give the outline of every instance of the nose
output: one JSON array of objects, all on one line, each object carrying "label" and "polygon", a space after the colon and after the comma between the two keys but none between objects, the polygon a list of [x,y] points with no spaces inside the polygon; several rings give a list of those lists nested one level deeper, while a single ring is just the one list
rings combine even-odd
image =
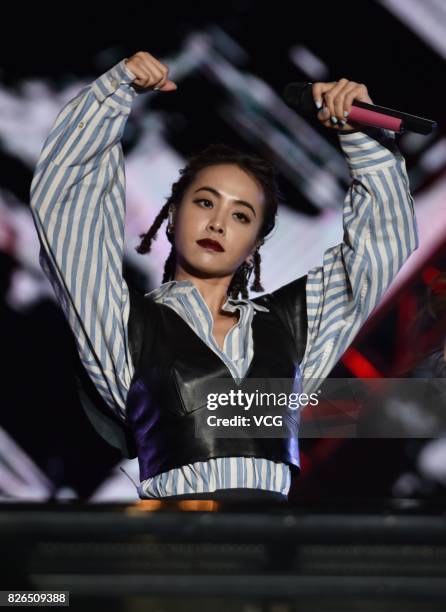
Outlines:
[{"label": "nose", "polygon": [[224,235],[225,231],[224,227],[223,222],[218,219],[214,219],[209,221],[208,228],[214,232],[216,232],[222,235]]}]

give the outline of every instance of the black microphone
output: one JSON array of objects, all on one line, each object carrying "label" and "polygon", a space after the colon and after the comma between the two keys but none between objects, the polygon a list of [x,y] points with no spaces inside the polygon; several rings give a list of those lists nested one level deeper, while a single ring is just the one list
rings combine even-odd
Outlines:
[{"label": "black microphone", "polygon": [[[350,113],[348,117],[348,121],[375,127],[387,129],[395,132],[402,133],[406,131],[410,131],[421,134],[430,134],[433,130],[437,128],[437,123],[428,119],[412,115],[384,107],[357,101],[353,101]],[[299,111],[302,115],[311,116],[319,111],[315,107],[312,89],[312,83],[290,83],[284,88],[283,97],[289,106]]]}]

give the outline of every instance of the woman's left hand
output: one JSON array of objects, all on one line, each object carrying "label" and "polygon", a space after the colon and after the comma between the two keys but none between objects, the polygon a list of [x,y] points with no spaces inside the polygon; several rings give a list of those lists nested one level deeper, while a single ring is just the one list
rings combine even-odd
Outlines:
[{"label": "woman's left hand", "polygon": [[321,82],[312,83],[312,89],[313,97],[316,107],[320,108],[317,116],[319,120],[324,126],[336,129],[340,131],[345,131],[357,129],[354,125],[347,122],[346,119],[351,110],[352,103],[355,100],[371,104],[373,103],[368,93],[367,87],[363,84],[341,78],[339,81],[327,83]]}]

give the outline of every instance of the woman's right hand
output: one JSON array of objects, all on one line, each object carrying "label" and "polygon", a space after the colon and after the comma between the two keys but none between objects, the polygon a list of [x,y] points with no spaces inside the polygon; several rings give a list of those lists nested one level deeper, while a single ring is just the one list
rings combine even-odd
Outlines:
[{"label": "woman's right hand", "polygon": [[139,51],[129,58],[124,59],[126,66],[135,77],[133,83],[142,89],[148,89],[157,90],[165,92],[177,90],[177,86],[174,82],[168,79],[168,74],[169,68],[154,57],[150,53],[143,51]]}]

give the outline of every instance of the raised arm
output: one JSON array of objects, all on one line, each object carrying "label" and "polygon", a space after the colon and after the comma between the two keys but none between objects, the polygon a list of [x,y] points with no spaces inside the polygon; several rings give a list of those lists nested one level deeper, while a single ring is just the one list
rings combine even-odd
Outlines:
[{"label": "raised arm", "polygon": [[[335,83],[317,83],[313,85],[313,94],[316,106],[320,109],[318,117],[323,125],[338,130],[340,144],[349,167],[352,180],[343,204],[343,242],[324,251],[322,265],[310,270],[306,275],[287,284],[271,294],[282,311],[302,357],[300,364],[304,390],[309,392],[317,388],[317,383],[326,377],[351,343],[362,325],[379,302],[383,294],[405,261],[418,246],[418,233],[405,162],[391,132],[376,128],[362,128],[346,122],[344,111],[348,114],[354,99],[373,104],[364,85],[342,79]],[[301,348],[303,337],[306,349]]]},{"label": "raised arm", "polygon": [[371,128],[364,133],[339,134],[340,143],[349,165],[352,181],[343,204],[343,242],[325,251],[322,265],[308,271],[306,286],[308,333],[306,349],[301,365],[303,378],[321,379],[326,377],[353,340],[359,329],[379,302],[383,294],[401,267],[418,245],[418,236],[413,204],[404,160],[392,136],[380,129]]},{"label": "raised arm", "polygon": [[129,313],[128,289],[122,275],[125,210],[125,172],[121,139],[137,91],[135,85],[142,89],[158,86],[161,90],[177,89],[167,78],[166,68],[148,54],[139,51],[129,60],[123,60],[82,90],[59,113],[40,154],[32,182],[30,204],[41,247],[39,257],[42,268],[50,281],[74,335],[81,360],[96,387],[108,405],[119,417],[124,418],[126,396],[133,373],[133,365],[129,355],[126,325]]}]

